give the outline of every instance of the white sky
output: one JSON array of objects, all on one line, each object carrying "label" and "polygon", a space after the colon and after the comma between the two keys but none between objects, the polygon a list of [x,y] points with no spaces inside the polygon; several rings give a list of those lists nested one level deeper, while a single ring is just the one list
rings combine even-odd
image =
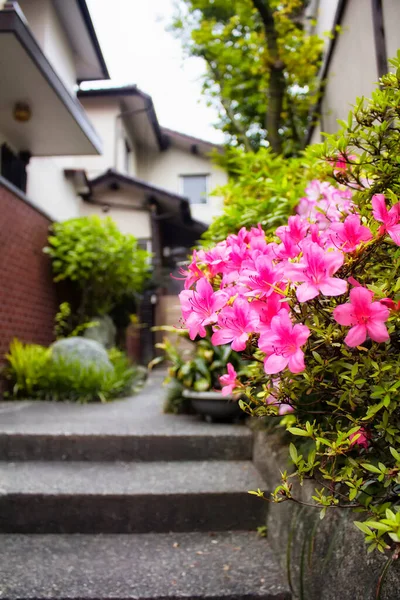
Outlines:
[{"label": "white sky", "polygon": [[180,41],[164,29],[171,20],[174,0],[87,0],[88,5],[105,60],[114,85],[135,84],[152,96],[159,121],[163,126],[215,142],[223,142],[223,135],[211,126],[218,119],[215,111],[206,105],[205,99],[201,97],[201,76],[204,72],[204,64],[201,58],[184,59]]}]

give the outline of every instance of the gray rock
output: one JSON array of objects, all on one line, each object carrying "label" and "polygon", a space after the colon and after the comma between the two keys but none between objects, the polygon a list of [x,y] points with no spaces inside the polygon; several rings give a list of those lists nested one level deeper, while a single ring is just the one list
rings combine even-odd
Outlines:
[{"label": "gray rock", "polygon": [[53,360],[61,359],[66,362],[75,362],[78,360],[83,367],[96,366],[99,370],[110,371],[113,367],[108,357],[106,350],[99,342],[81,337],[71,337],[56,341],[51,347]]},{"label": "gray rock", "polygon": [[115,346],[117,330],[110,316],[106,315],[99,317],[93,317],[92,322],[96,322],[96,324],[86,329],[83,335],[85,339],[90,339],[98,342],[106,348],[111,348]]}]

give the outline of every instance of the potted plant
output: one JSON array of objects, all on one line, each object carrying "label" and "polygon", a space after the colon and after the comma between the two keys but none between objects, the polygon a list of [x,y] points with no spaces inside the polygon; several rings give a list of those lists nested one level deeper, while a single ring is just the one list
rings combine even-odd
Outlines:
[{"label": "potted plant", "polygon": [[243,415],[238,403],[240,395],[227,393],[226,390],[222,393],[220,377],[225,375],[230,364],[237,372],[243,372],[244,364],[244,359],[231,349],[230,345],[214,346],[211,342],[211,331],[207,332],[206,338],[190,340],[188,330],[178,330],[174,327],[162,326],[153,329],[167,333],[171,336],[165,336],[161,343],[156,344],[156,348],[162,350],[162,355],[155,358],[150,364],[150,368],[166,360],[169,362],[167,382],[172,382],[171,395],[166,408],[167,412],[195,412],[201,415],[208,421],[231,421]]}]

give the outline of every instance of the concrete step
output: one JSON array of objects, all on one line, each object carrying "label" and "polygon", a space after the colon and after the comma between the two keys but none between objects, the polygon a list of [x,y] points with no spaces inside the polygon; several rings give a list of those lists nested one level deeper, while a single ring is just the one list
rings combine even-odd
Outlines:
[{"label": "concrete step", "polygon": [[169,415],[162,412],[166,392],[162,385],[162,378],[157,374],[150,379],[146,386],[138,395],[106,404],[86,404],[24,401],[16,402],[0,402],[0,460],[17,461],[21,460],[128,461],[188,460],[247,460],[252,458],[252,434],[244,424],[207,424],[195,415]]},{"label": "concrete step", "polygon": [[201,533],[116,535],[0,535],[0,593],[2,600],[44,599],[49,600],[92,600],[96,599],[143,600],[201,600],[205,599],[220,600],[290,600],[291,596],[284,582],[283,577],[266,540],[254,533],[242,532],[225,532],[221,533]]},{"label": "concrete step", "polygon": [[250,461],[185,461],[145,463],[33,462],[0,463],[0,532],[13,533],[130,533],[254,529],[265,522],[266,503],[247,492],[259,487],[265,489],[266,485]]},{"label": "concrete step", "polygon": [[166,460],[170,461],[183,460],[250,460],[252,456],[252,434],[246,426],[210,425],[196,422],[196,431],[189,434],[174,430],[150,434],[135,432],[130,434],[106,433],[74,433],[62,431],[57,433],[11,432],[1,432],[5,425],[0,423],[0,460],[17,461],[60,461],[64,460],[75,461],[153,461]]}]

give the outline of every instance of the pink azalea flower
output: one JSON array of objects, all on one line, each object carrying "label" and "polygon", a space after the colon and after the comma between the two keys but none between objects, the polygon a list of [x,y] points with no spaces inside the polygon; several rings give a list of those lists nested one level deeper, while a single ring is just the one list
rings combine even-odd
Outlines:
[{"label": "pink azalea flower", "polygon": [[389,211],[387,209],[385,196],[382,194],[377,194],[372,197],[373,216],[376,220],[384,224],[379,228],[379,234],[381,235],[386,232],[387,232],[394,242],[398,245],[400,245],[400,201],[391,207]]},{"label": "pink azalea flower", "polygon": [[309,228],[309,223],[299,215],[289,217],[287,226],[282,226],[277,228],[275,234],[283,241],[285,236],[288,235],[295,245],[302,241],[305,237]]},{"label": "pink azalea flower", "polygon": [[301,199],[297,208],[297,213],[305,218],[309,218],[317,223],[320,229],[325,229],[333,222],[342,220],[344,214],[348,214],[352,207],[351,199],[352,195],[350,190],[339,189],[331,185],[327,182],[321,182],[317,180],[312,180],[306,189],[306,196]]},{"label": "pink azalea flower", "polygon": [[274,244],[274,248],[276,257],[282,260],[293,258],[296,258],[299,254],[301,250],[299,244],[295,242],[288,232],[282,231],[280,235],[282,242],[280,245]]},{"label": "pink azalea flower", "polygon": [[183,317],[189,330],[189,335],[192,340],[198,335],[205,337],[206,333],[205,326],[217,322],[217,312],[224,306],[228,299],[228,295],[222,291],[215,292],[209,282],[205,279],[199,279],[196,290],[184,290],[179,295]]},{"label": "pink azalea flower", "polygon": [[330,159],[330,162],[332,162],[334,167],[334,173],[343,172],[347,171],[349,166],[350,166],[354,163],[350,162],[351,161],[355,161],[357,156],[353,155],[348,155],[348,156],[341,154],[339,154],[336,159],[335,161],[335,158]]},{"label": "pink azalea flower", "polygon": [[204,251],[204,261],[207,265],[209,269],[210,273],[212,277],[219,273],[224,273],[227,265],[229,264],[231,251],[226,242],[226,241],[217,244],[215,247],[208,251]]},{"label": "pink azalea flower", "polygon": [[242,276],[242,282],[252,290],[252,292],[248,294],[253,296],[257,295],[261,297],[269,296],[274,290],[274,286],[279,280],[281,275],[280,271],[272,262],[268,256],[260,255],[254,260],[254,269],[244,269]]},{"label": "pink azalea flower", "polygon": [[293,281],[300,282],[305,282],[297,288],[296,295],[299,302],[305,302],[316,297],[321,293],[326,296],[337,296],[346,292],[347,288],[347,282],[341,279],[332,277],[335,272],[342,266],[344,259],[343,253],[339,251],[332,251],[330,252],[324,251],[317,243],[311,242],[304,246],[304,255],[300,262],[296,264],[288,264],[285,270],[285,276]]},{"label": "pink azalea flower", "polygon": [[196,250],[194,249],[191,262],[186,269],[180,268],[178,273],[183,277],[176,277],[171,274],[172,279],[184,279],[184,288],[189,289],[201,278],[205,277],[205,275],[197,265],[198,255]]},{"label": "pink azalea flower", "polygon": [[362,287],[355,287],[350,292],[350,302],[336,307],[333,312],[334,319],[341,325],[346,326],[352,326],[347,335],[344,341],[348,346],[353,347],[358,346],[364,342],[368,334],[371,339],[377,342],[383,342],[389,340],[389,335],[386,327],[383,323],[389,318],[389,309],[380,302],[373,302],[370,290]]},{"label": "pink azalea flower", "polygon": [[278,315],[283,311],[287,312],[289,309],[288,305],[281,301],[285,298],[279,294],[275,292],[263,300],[256,300],[251,303],[251,307],[259,315],[259,320],[258,331],[260,332],[270,329],[272,318]]},{"label": "pink azalea flower", "polygon": [[310,334],[310,331],[307,326],[299,324],[293,325],[287,312],[286,311],[279,315],[272,318],[270,330],[262,333],[260,336],[258,344],[260,349],[267,354],[264,364],[264,369],[267,374],[274,374],[283,370],[288,366],[291,373],[299,373],[305,369],[304,356],[301,346],[305,344]]},{"label": "pink azalea flower", "polygon": [[282,416],[286,414],[294,412],[294,408],[289,404],[287,403],[283,403],[278,401],[273,394],[272,394],[268,396],[266,400],[266,404],[279,407],[278,412],[278,416]]},{"label": "pink azalea flower", "polygon": [[279,415],[282,416],[286,414],[294,412],[294,408],[289,404],[283,403],[279,405]]},{"label": "pink azalea flower", "polygon": [[245,349],[250,333],[254,331],[257,327],[259,319],[258,315],[252,310],[248,301],[243,298],[237,298],[231,306],[225,306],[218,316],[218,329],[214,328],[214,332],[211,339],[212,344],[217,345],[222,345],[230,343],[233,350],[237,351],[241,351]]},{"label": "pink azalea flower", "polygon": [[383,298],[385,299],[381,299],[380,302],[389,309],[395,311],[399,311],[400,309],[400,301],[396,302],[394,301],[390,298]]},{"label": "pink azalea flower", "polygon": [[364,448],[368,448],[369,443],[368,439],[368,435],[366,431],[363,427],[360,427],[360,428],[357,432],[350,434],[349,438],[351,447],[352,446],[357,445]]},{"label": "pink azalea flower", "polygon": [[222,388],[221,392],[223,396],[227,396],[232,394],[234,389],[236,386],[237,374],[232,364],[228,362],[227,367],[228,373],[224,375],[219,378]]},{"label": "pink azalea flower", "polygon": [[373,236],[368,227],[361,225],[360,215],[353,214],[346,217],[343,223],[339,222],[332,223],[329,230],[331,239],[333,244],[344,252],[354,252],[360,243],[371,240]]}]

